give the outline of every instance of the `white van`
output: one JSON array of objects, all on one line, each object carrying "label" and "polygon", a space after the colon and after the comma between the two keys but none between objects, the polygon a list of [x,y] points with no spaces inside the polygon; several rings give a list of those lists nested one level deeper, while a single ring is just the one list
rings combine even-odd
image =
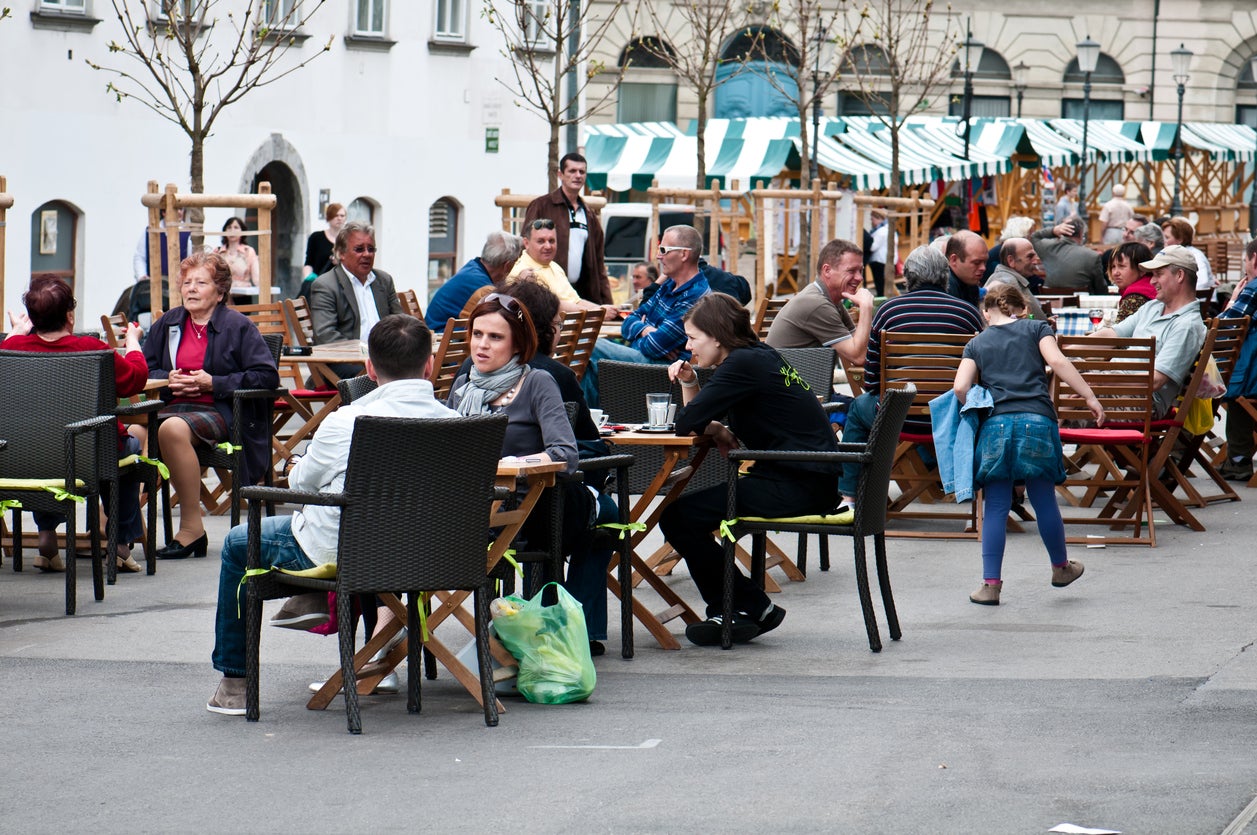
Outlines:
[{"label": "white van", "polygon": [[609,203],[599,212],[604,234],[604,256],[608,275],[618,280],[620,288],[631,287],[631,280],[627,280],[633,265],[643,261],[653,263],[657,260],[655,249],[664,230],[675,225],[694,225],[695,206],[680,204],[659,204],[659,230],[651,229],[652,203]]}]

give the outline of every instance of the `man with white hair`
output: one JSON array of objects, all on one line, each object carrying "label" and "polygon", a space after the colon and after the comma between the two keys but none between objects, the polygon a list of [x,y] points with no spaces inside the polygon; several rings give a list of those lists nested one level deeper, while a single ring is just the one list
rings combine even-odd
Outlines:
[{"label": "man with white hair", "polygon": [[1134,217],[1134,210],[1125,198],[1126,191],[1125,186],[1119,183],[1112,186],[1112,198],[1103,205],[1100,214],[1100,221],[1104,227],[1102,243],[1106,245],[1114,245],[1122,242],[1126,223]]}]

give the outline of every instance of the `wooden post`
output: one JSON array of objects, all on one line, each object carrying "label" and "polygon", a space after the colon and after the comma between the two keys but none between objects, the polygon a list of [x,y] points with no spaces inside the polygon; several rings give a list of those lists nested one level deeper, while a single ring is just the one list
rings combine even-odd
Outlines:
[{"label": "wooden post", "polygon": [[[272,283],[272,217],[271,204],[265,204],[257,209],[258,228],[259,288],[258,303],[267,303],[272,301],[271,287]],[[260,182],[256,193],[264,197],[268,197],[272,194],[269,182]]]},{"label": "wooden post", "polygon": [[[177,278],[181,256],[181,236],[183,227],[178,215],[177,198],[177,185],[168,182],[165,191],[164,202],[167,265],[166,276],[159,276],[169,287],[169,296],[171,308],[181,304],[179,285]],[[150,287],[150,293],[154,322],[158,317],[158,312],[162,294],[162,284],[160,280],[155,291]],[[157,269],[160,275],[160,261],[157,261]]]},{"label": "wooden post", "polygon": [[757,232],[757,266],[755,272],[755,303],[766,297],[767,273],[771,259],[769,248],[771,236],[765,221],[765,204],[763,200],[755,198],[753,202],[754,208],[754,220]]},{"label": "wooden post", "polygon": [[[740,258],[740,239],[741,231],[737,211],[731,215],[730,224],[730,234],[728,240],[728,247],[730,262],[733,267],[732,272],[739,274]],[[730,190],[735,195],[740,193],[738,181],[733,179],[730,183]]]},{"label": "wooden post", "polygon": [[157,181],[149,180],[147,186],[147,195],[155,201],[148,205],[147,243],[150,291],[150,309],[154,322],[161,311],[161,300],[162,278],[160,269],[161,259],[161,249],[160,245],[161,225],[160,191]]},{"label": "wooden post", "polygon": [[7,226],[7,209],[13,205],[13,197],[7,193],[7,180],[6,176],[0,176],[0,304],[5,300],[5,242]]},{"label": "wooden post", "polygon": [[809,264],[798,264],[799,280],[796,284],[797,290],[802,290],[805,285],[802,280],[806,273],[809,282],[815,277],[813,271],[816,257],[820,250],[821,224],[821,214],[822,186],[819,178],[813,178],[808,210],[812,216],[809,224],[810,242],[809,256],[813,262]]}]

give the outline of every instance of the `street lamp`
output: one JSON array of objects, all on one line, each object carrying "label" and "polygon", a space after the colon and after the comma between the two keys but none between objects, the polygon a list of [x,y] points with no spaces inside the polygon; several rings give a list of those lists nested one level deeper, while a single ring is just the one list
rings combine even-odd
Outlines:
[{"label": "street lamp", "polygon": [[[979,65],[984,47],[982,42],[974,40],[967,21],[966,26],[966,38],[962,45],[965,58],[964,72],[963,109],[964,141],[964,160],[969,159],[971,109],[973,96],[973,75]],[[966,217],[969,217],[971,198],[971,185],[968,171],[966,171],[965,192],[963,203]]]},{"label": "street lamp", "polygon": [[812,181],[819,177],[818,149],[819,145],[819,128],[822,106],[819,94],[820,82],[820,70],[822,49],[827,37],[826,27],[818,24],[815,41],[815,50],[812,83],[812,139],[809,182],[805,185],[810,186]]},{"label": "street lamp", "polygon": [[1022,106],[1024,93],[1027,88],[1026,76],[1030,68],[1025,62],[1020,62],[1012,68],[1012,78],[1017,100],[1017,118],[1020,119],[1022,115]]},{"label": "street lamp", "polygon": [[1189,78],[1190,61],[1194,54],[1181,43],[1178,49],[1171,51],[1173,78],[1177,86],[1177,112],[1174,157],[1175,164],[1174,173],[1174,189],[1172,199],[1171,216],[1179,216],[1183,213],[1180,196],[1181,166],[1183,157],[1181,136],[1183,105],[1185,86]]},{"label": "street lamp", "polygon": [[1086,198],[1086,181],[1090,95],[1091,89],[1091,75],[1096,69],[1101,46],[1088,36],[1076,45],[1079,69],[1084,74],[1084,100],[1082,150],[1079,183],[1078,211],[1083,224],[1084,241],[1089,233],[1089,228]]},{"label": "street lamp", "polygon": [[[1253,194],[1249,208],[1250,215],[1249,226],[1250,234],[1257,235],[1257,176],[1253,177]],[[1257,85],[1257,53],[1250,58],[1250,71],[1254,84]],[[1257,157],[1255,155],[1253,165],[1254,171],[1257,172]],[[1255,123],[1255,129],[1257,129],[1257,123]]]}]

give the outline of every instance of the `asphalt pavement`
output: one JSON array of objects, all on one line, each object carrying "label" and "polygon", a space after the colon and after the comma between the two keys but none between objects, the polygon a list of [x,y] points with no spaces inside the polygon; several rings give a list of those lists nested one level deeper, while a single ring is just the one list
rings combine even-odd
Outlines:
[{"label": "asphalt pavement", "polygon": [[[204,709],[219,677],[209,664],[223,517],[209,519],[211,557],[159,564],[156,576],[122,574],[100,603],[92,600],[87,561],[80,563],[79,614],[63,616],[63,576],[0,568],[0,724],[7,767],[0,799],[0,832],[393,832],[701,832],[1037,833],[1063,823],[1131,833],[1210,833],[1242,831],[1257,790],[1257,575],[1251,514],[1257,495],[1243,489],[1245,501],[1200,509],[1203,534],[1160,523],[1157,547],[1071,548],[1087,573],[1068,589],[1052,589],[1047,557],[1034,532],[1009,535],[1002,606],[980,608],[966,599],[981,579],[977,542],[890,540],[890,564],[904,637],[879,653],[869,653],[853,585],[850,541],[835,538],[833,570],[819,572],[812,540],[810,576],[775,597],[789,612],[781,628],[746,646],[663,651],[639,627],[635,659],[619,658],[616,610],[608,654],[596,660],[598,687],[587,704],[545,707],[510,697],[498,728],[485,728],[477,705],[447,673],[423,684],[423,712],[408,716],[402,695],[363,698],[363,736],[349,736],[340,698],[325,712],[306,711],[307,684],[336,668],[336,639],[264,628],[260,723],[212,714]],[[692,603],[698,598],[682,566],[669,581]],[[440,633],[457,645],[456,624]],[[776,540],[793,553],[792,535]]]}]

